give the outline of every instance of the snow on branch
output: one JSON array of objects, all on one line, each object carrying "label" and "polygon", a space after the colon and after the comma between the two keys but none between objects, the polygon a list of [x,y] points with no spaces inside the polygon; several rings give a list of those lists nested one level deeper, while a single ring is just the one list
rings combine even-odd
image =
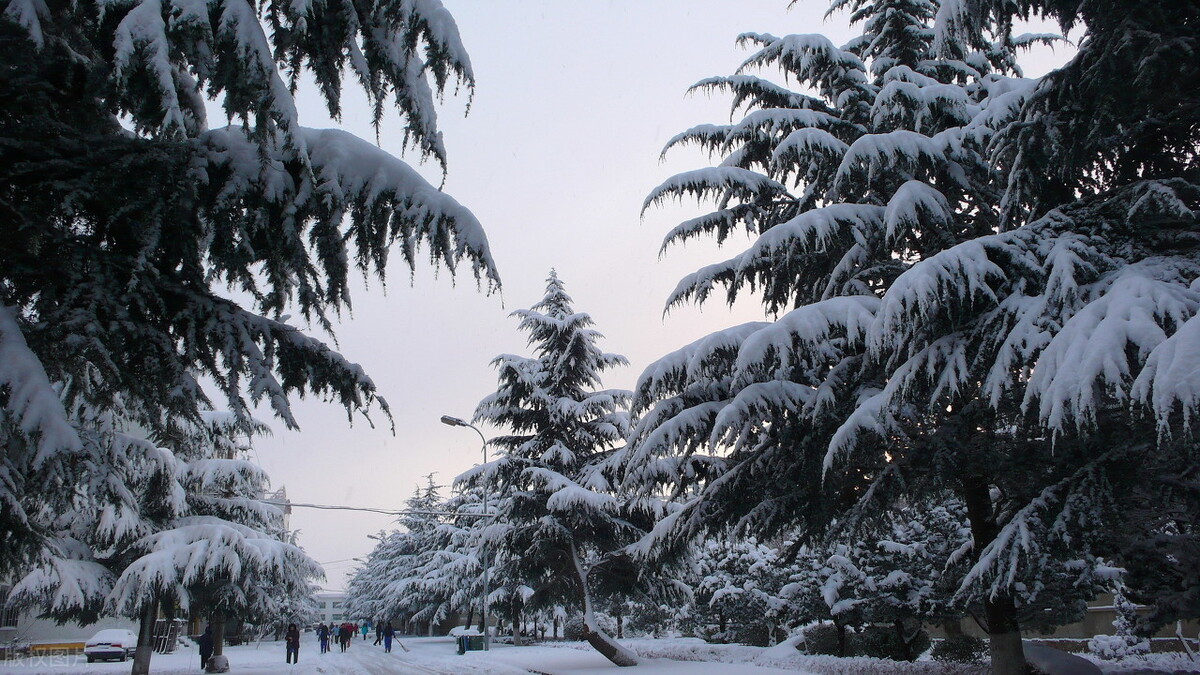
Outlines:
[{"label": "snow on branch", "polygon": [[83,554],[82,547],[77,541],[71,545],[82,558],[61,550],[64,540],[59,540],[53,544],[61,555],[48,556],[23,577],[9,591],[9,602],[12,606],[35,608],[40,613],[44,612],[63,617],[94,617],[104,603],[113,583],[113,575],[101,565]]},{"label": "snow on branch", "polygon": [[899,175],[914,178],[923,173],[946,166],[953,166],[946,153],[949,137],[945,131],[932,137],[913,131],[901,129],[887,133],[864,135],[855,140],[845,153],[837,170],[831,197],[835,198],[847,194],[851,185],[871,184],[883,176]]},{"label": "snow on branch", "polygon": [[998,300],[992,284],[1009,278],[1016,270],[1003,268],[992,259],[994,253],[1007,254],[1010,259],[1023,259],[1027,267],[1036,268],[1038,262],[1002,235],[991,235],[970,240],[922,260],[899,276],[885,294],[867,342],[873,354],[894,354],[904,358],[914,350],[922,347],[917,338],[926,328],[975,303]]},{"label": "snow on branch", "polygon": [[647,366],[641,374],[635,387],[633,404],[631,412],[636,415],[644,411],[657,399],[683,392],[693,382],[706,381],[708,372],[719,362],[731,361],[747,338],[770,324],[766,322],[749,322],[713,333],[670,353]]},{"label": "snow on branch", "polygon": [[1132,396],[1150,407],[1159,425],[1160,433],[1165,433],[1169,430],[1171,418],[1177,406],[1181,406],[1184,425],[1190,426],[1193,412],[1200,407],[1200,316],[1194,315],[1173,334],[1153,349],[1133,386]]},{"label": "snow on branch", "polygon": [[675,147],[691,144],[696,145],[711,156],[715,155],[725,146],[731,126],[727,125],[701,124],[684,131],[669,139],[661,151],[660,159],[665,159],[668,151]]},{"label": "snow on branch", "polygon": [[733,94],[732,110],[736,110],[743,107],[754,109],[783,108],[798,109],[811,109],[827,112],[832,110],[825,102],[818,98],[795,92],[765,79],[750,75],[741,74],[732,76],[718,76],[704,79],[689,87],[688,94],[703,91],[708,93],[717,92],[728,92]]},{"label": "snow on branch", "polygon": [[[1039,419],[1055,432],[1062,432],[1072,421],[1077,428],[1093,423],[1097,404],[1096,393],[1104,392],[1120,403],[1128,403],[1139,368],[1168,337],[1190,322],[1200,308],[1200,290],[1189,287],[1190,278],[1198,274],[1196,269],[1167,260],[1150,259],[1121,269],[1099,284],[1092,299],[1075,313],[1052,338],[1037,360],[1025,395],[1024,406],[1037,402]],[[1154,374],[1143,379],[1138,391],[1144,397]],[[1168,388],[1162,394],[1164,402],[1174,397]],[[1161,418],[1162,406],[1155,406],[1156,414]],[[1184,336],[1194,334],[1190,328]],[[1179,393],[1187,397],[1186,389]]]},{"label": "snow on branch", "polygon": [[697,200],[712,199],[724,204],[734,199],[744,202],[766,201],[788,193],[784,185],[759,173],[737,167],[724,166],[703,168],[675,175],[657,187],[644,199],[642,212],[671,198],[681,200],[686,196],[694,196]]},{"label": "snow on branch", "polygon": [[552,513],[559,513],[576,516],[582,511],[616,513],[620,505],[614,496],[585,488],[558,472],[547,468],[532,467],[524,470],[524,473],[542,482],[551,493],[546,502],[546,508]]},{"label": "snow on branch", "polygon": [[[847,348],[846,342],[858,343],[863,340],[881,302],[874,296],[857,295],[831,298],[800,307],[787,313],[747,337],[740,346],[735,365],[735,383],[744,384],[756,379],[758,373],[765,373],[769,377],[786,377],[797,367],[818,363],[833,364],[842,358]],[[846,340],[834,340],[835,332]]]},{"label": "snow on branch", "polygon": [[884,222],[888,241],[893,242],[911,237],[914,232],[928,233],[946,229],[954,223],[955,215],[946,197],[937,189],[922,181],[910,180],[901,185],[888,201],[884,216]]},{"label": "snow on branch", "polygon": [[736,393],[733,399],[725,403],[713,421],[709,441],[712,447],[726,446],[735,449],[743,448],[748,437],[756,437],[754,431],[768,425],[774,417],[785,412],[797,413],[811,402],[815,394],[811,386],[794,382],[777,380],[749,384]]},{"label": "snow on branch", "polygon": [[845,122],[830,113],[809,109],[781,108],[769,108],[751,112],[739,122],[729,128],[725,150],[728,151],[734,142],[748,142],[762,135],[772,138],[778,138],[802,129],[817,129],[826,130],[848,126]]},{"label": "snow on branch", "polygon": [[[347,237],[356,243],[358,264],[363,270],[372,263],[381,271],[386,263],[389,244],[397,243],[408,267],[415,267],[417,251],[423,243],[428,246],[430,262],[455,271],[460,260],[469,259],[477,282],[485,277],[492,288],[500,283],[483,228],[474,215],[455,200],[430,184],[406,163],[370,143],[338,129],[297,129],[308,150],[305,159],[312,167],[311,184],[307,175],[296,176],[285,169],[292,152],[275,148],[265,164],[255,143],[241,127],[227,127],[207,132],[200,141],[205,152],[201,162],[210,179],[228,173],[221,185],[213,185],[219,197],[218,209],[239,213],[245,201],[263,197],[263,206],[277,211],[297,228],[311,220],[315,232],[332,239],[327,245],[339,247]],[[346,230],[342,230],[343,219],[349,216]]]},{"label": "snow on branch", "polygon": [[58,453],[73,453],[82,449],[81,441],[69,418],[56,389],[51,383],[38,356],[28,347],[18,322],[16,308],[0,306],[0,392],[5,393],[2,419],[10,420],[37,446],[36,454],[30,458],[32,468],[39,468]]},{"label": "snow on branch", "polygon": [[860,58],[854,54],[838,48],[825,35],[815,34],[788,35],[782,38],[747,33],[739,37],[739,43],[757,42],[764,47],[744,61],[738,69],[739,75],[753,67],[777,65],[798,82],[811,85],[832,99],[834,93],[856,88],[867,89],[866,67]]},{"label": "snow on branch", "polygon": [[780,175],[786,176],[791,173],[790,169],[795,168],[797,174],[806,175],[809,171],[802,171],[800,167],[819,166],[831,166],[835,161],[839,163],[849,148],[847,144],[826,130],[818,128],[802,128],[792,132],[776,145],[771,156],[772,169]]}]

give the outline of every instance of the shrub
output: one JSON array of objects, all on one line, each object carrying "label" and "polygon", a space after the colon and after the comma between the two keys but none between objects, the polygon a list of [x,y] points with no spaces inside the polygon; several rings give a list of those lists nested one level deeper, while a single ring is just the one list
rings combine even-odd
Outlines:
[{"label": "shrub", "polygon": [[926,632],[919,629],[909,646],[909,651],[905,652],[905,647],[894,626],[886,625],[868,625],[849,637],[848,651],[855,656],[863,656],[900,661],[913,660],[930,647],[930,640]]},{"label": "shrub", "polygon": [[1089,641],[1087,646],[1090,653],[1102,659],[1109,660],[1119,660],[1131,656],[1146,654],[1150,652],[1150,643],[1147,639],[1130,635],[1096,635]]},{"label": "shrub", "polygon": [[582,640],[585,626],[582,616],[574,616],[565,620],[563,624],[563,639],[577,641]]},{"label": "shrub", "polygon": [[950,636],[936,643],[933,647],[931,657],[937,661],[961,663],[978,663],[983,661],[987,651],[987,644],[983,639],[964,634]]},{"label": "shrub", "polygon": [[804,651],[810,654],[817,654],[838,655],[838,634],[836,626],[830,623],[813,624],[804,629]]}]

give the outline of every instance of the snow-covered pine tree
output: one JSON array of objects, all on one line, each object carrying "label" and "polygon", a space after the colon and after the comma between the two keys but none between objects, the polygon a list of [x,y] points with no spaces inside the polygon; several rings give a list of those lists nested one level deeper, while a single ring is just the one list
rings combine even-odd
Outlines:
[{"label": "snow-covered pine tree", "polygon": [[[331,316],[348,307],[351,268],[383,276],[393,244],[410,270],[422,256],[453,271],[463,262],[490,288],[499,283],[483,230],[473,215],[394,156],[342,131],[302,128],[292,95],[303,75],[312,74],[332,113],[338,114],[344,68],[349,68],[372,101],[377,125],[394,99],[409,143],[419,156],[446,164],[433,101],[449,89],[473,86],[473,72],[453,21],[437,0],[406,0],[369,7],[277,2],[138,0],[57,4],[26,0],[3,0],[0,6],[0,135],[0,317],[0,424],[4,451],[0,474],[0,516],[5,540],[0,549],[0,574],[9,573],[38,554],[44,527],[38,505],[28,502],[27,485],[69,493],[81,440],[65,419],[55,392],[86,376],[96,381],[85,393],[97,409],[122,401],[149,434],[166,436],[210,406],[201,378],[215,382],[227,407],[245,419],[252,403],[267,402],[287,426],[296,426],[287,401],[294,394],[312,392],[360,413],[387,406],[359,367],[291,324],[283,313],[290,306],[328,330]],[[202,95],[220,98],[233,127],[209,129]],[[231,287],[252,299],[246,308],[231,300]]]},{"label": "snow-covered pine tree", "polygon": [[[400,518],[406,529],[381,536],[378,543],[365,562],[351,577],[348,592],[348,610],[356,616],[407,623],[417,630],[422,623],[432,632],[433,626],[454,614],[473,617],[482,588],[478,541],[482,534],[481,500],[470,492],[443,500],[430,475],[424,488],[419,488],[406,504],[407,509],[416,512]],[[460,515],[434,516],[434,512]]]},{"label": "snow-covered pine tree", "polygon": [[[677,175],[650,193],[645,206],[690,195],[715,201],[718,210],[682,224],[669,233],[664,246],[709,233],[724,243],[737,227],[744,226],[754,242],[743,253],[684,278],[667,302],[704,301],[721,285],[730,302],[743,290],[759,291],[774,320],[740,325],[699,340],[647,367],[636,388],[633,412],[640,417],[627,452],[626,486],[649,493],[665,487],[687,501],[683,509],[660,524],[642,549],[669,553],[687,538],[720,527],[771,536],[799,526],[801,536],[819,536],[833,519],[849,530],[905,493],[913,500],[948,489],[963,491],[978,469],[994,470],[981,453],[957,453],[960,447],[1022,449],[996,440],[1001,423],[974,424],[955,415],[955,425],[930,423],[920,407],[906,407],[904,420],[867,445],[846,447],[851,431],[873,419],[887,393],[908,383],[894,362],[879,358],[870,339],[881,322],[881,300],[910,269],[949,248],[995,232],[1004,181],[985,156],[996,132],[1006,127],[1035,83],[1017,78],[1013,49],[1041,36],[1012,37],[1003,22],[962,33],[933,31],[936,17],[949,11],[932,0],[839,0],[832,8],[849,8],[865,32],[840,50],[821,35],[743,35],[740,41],[760,46],[735,76],[703,80],[697,88],[729,90],[734,96],[734,111],[749,110],[739,123],[724,126],[702,125],[677,136],[667,147],[694,142],[722,160],[720,166]],[[1014,599],[1001,593],[988,599],[998,673],[1023,669]],[[976,556],[995,535],[987,481],[975,481],[970,487],[985,498],[974,515]],[[773,65],[810,93],[799,93],[747,73],[752,68]],[[940,380],[938,393],[965,394],[960,381]],[[954,473],[947,457],[966,458],[970,468]],[[953,360],[955,343],[934,345]],[[926,324],[914,321],[909,331],[925,330]]]},{"label": "snow-covered pine tree", "polygon": [[783,560],[779,549],[752,539],[732,540],[726,537],[712,537],[698,544],[691,558],[694,566],[691,576],[693,594],[693,616],[696,634],[712,641],[770,646],[777,642],[786,622],[788,601],[779,594],[792,571],[792,563]]},{"label": "snow-covered pine tree", "polygon": [[81,402],[71,410],[70,421],[82,442],[74,460],[80,464],[71,478],[74,491],[65,502],[57,489],[46,490],[44,509],[54,514],[45,521],[43,548],[14,581],[10,602],[61,622],[93,623],[105,613],[115,579],[136,559],[135,542],[168,526],[187,511],[185,493],[179,481],[180,463],[174,453],[145,438],[130,421],[124,410],[113,407],[97,410]]},{"label": "snow-covered pine tree", "polygon": [[270,480],[263,470],[248,459],[249,437],[244,434],[245,423],[236,413],[204,413],[202,424],[193,426],[184,437],[177,438],[175,455],[180,461],[179,481],[188,507],[178,518],[130,545],[136,556],[116,580],[107,602],[111,611],[140,618],[142,623],[134,674],[149,672],[153,623],[158,605],[176,606],[187,612],[205,612],[213,625],[214,655],[222,655],[225,621],[235,616],[253,623],[268,623],[293,608],[302,608],[312,593],[312,580],[325,578],[322,568],[289,539],[289,533],[283,530],[282,510],[260,500]]},{"label": "snow-covered pine tree", "polygon": [[544,297],[529,309],[515,311],[535,356],[501,355],[492,361],[499,372],[499,389],[480,403],[473,418],[510,431],[488,442],[500,450],[500,457],[459,477],[466,486],[487,483],[498,496],[497,521],[486,529],[486,545],[494,552],[498,577],[516,588],[523,585],[533,590],[526,602],[532,607],[568,606],[583,611],[586,639],[599,651],[619,666],[636,665],[637,659],[605,633],[596,622],[594,592],[611,583],[621,557],[618,550],[642,534],[609,487],[599,467],[609,451],[627,432],[628,391],[598,389],[603,371],[627,363],[624,357],[602,352],[595,344],[600,337],[587,314],[576,312],[555,271],[550,273]]},{"label": "snow-covered pine tree", "polygon": [[[1111,556],[1141,579],[1195,579],[1198,532],[1195,431],[1190,422],[1197,406],[1194,368],[1200,269],[1194,246],[1200,206],[1196,148],[1200,142],[1199,66],[1194,59],[1172,57],[1200,45],[1195,4],[1073,2],[947,3],[939,17],[937,39],[952,40],[1012,21],[1014,12],[1042,11],[1083,32],[1077,56],[1029,91],[1016,120],[995,136],[991,150],[1007,176],[1000,231],[962,243],[913,266],[889,288],[867,337],[874,358],[894,372],[885,391],[862,406],[860,420],[846,425],[831,452],[868,448],[907,426],[905,410],[924,410],[922,424],[940,429],[956,417],[977,437],[972,447],[941,454],[959,459],[946,467],[961,472],[961,459],[975,453],[990,462],[989,474],[1003,479],[980,481],[967,508],[990,513],[992,535],[962,587],[968,597],[1019,595],[1016,580],[1061,557],[1055,547]],[[1139,598],[1156,605],[1158,619],[1200,615],[1200,604],[1184,600],[1171,585],[1151,582]],[[1130,85],[1155,96],[1128,96]]]}]

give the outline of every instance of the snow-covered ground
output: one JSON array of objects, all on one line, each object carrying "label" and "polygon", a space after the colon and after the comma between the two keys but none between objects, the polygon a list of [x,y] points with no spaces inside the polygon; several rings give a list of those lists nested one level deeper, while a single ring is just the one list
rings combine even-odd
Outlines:
[{"label": "snow-covered ground", "polygon": [[[569,643],[519,648],[495,644],[491,652],[471,652],[458,656],[453,638],[407,638],[402,641],[411,650],[407,653],[396,645],[390,655],[367,641],[355,641],[348,652],[319,653],[315,640],[306,634],[298,664],[287,665],[282,641],[225,648],[235,675],[387,674],[480,675],[526,675],[531,672],[552,675],[613,675],[618,669],[584,643]],[[787,645],[769,649],[731,645],[709,645],[695,638],[664,640],[632,640],[622,641],[644,659],[638,675],[769,675],[787,673],[793,675],[940,675],[985,673],[987,668],[929,662],[906,664],[863,658],[842,658],[802,655]],[[117,662],[88,664],[82,656],[45,657],[0,663],[0,674],[27,675],[42,673],[56,675],[130,672],[130,663]],[[1200,673],[1200,662],[1188,663],[1185,656],[1165,654],[1099,665],[1105,673]],[[184,649],[174,654],[153,656],[151,671],[158,675],[179,675],[200,673],[196,651]]]}]

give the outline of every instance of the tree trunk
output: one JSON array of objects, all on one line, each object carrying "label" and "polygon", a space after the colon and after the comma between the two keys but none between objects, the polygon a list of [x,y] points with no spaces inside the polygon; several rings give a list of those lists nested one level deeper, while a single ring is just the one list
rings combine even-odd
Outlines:
[{"label": "tree trunk", "polygon": [[514,596],[510,602],[510,615],[512,627],[513,641],[514,646],[524,646],[522,635],[521,606],[521,600]]},{"label": "tree trunk", "polygon": [[154,647],[154,630],[157,617],[157,601],[146,602],[143,607],[139,619],[139,628],[137,645],[131,672],[131,675],[148,675]]},{"label": "tree trunk", "polygon": [[835,617],[834,622],[837,632],[838,654],[839,658],[844,658],[846,655],[846,626]]},{"label": "tree trunk", "polygon": [[[992,675],[1024,675],[1026,668],[1015,601],[1008,593],[1002,593],[984,599],[984,616],[989,636],[989,647]],[[976,560],[982,552],[996,537],[999,531],[992,503],[990,486],[987,480],[980,476],[970,476],[962,480],[962,497],[966,506],[973,539],[973,555]]]},{"label": "tree trunk", "polygon": [[588,575],[584,568],[573,541],[570,544],[570,551],[578,579],[580,595],[584,610],[584,625],[583,636],[591,646],[617,666],[625,667],[638,665],[638,660],[631,652],[623,647],[600,629],[595,617],[588,581]]},{"label": "tree trunk", "polygon": [[223,655],[224,638],[225,634],[225,616],[224,612],[219,610],[212,613],[210,620],[212,626],[213,650],[213,656]]},{"label": "tree trunk", "polygon": [[894,628],[902,650],[902,655],[905,661],[913,661],[915,658],[912,653],[911,642],[902,619],[896,619],[894,622]]},{"label": "tree trunk", "polygon": [[620,604],[616,605],[614,610],[617,627],[617,639],[623,639],[623,616]]},{"label": "tree trunk", "polygon": [[555,640],[557,640],[559,636],[559,619],[557,616],[553,618],[553,631],[552,635]]},{"label": "tree trunk", "polygon": [[469,628],[469,627],[473,625],[474,617],[474,612],[473,608],[469,608],[465,623],[463,625]]},{"label": "tree trunk", "polygon": [[984,609],[990,631],[989,647],[992,664],[992,675],[1024,675],[1026,668],[1015,602],[1008,594],[984,601]]}]

